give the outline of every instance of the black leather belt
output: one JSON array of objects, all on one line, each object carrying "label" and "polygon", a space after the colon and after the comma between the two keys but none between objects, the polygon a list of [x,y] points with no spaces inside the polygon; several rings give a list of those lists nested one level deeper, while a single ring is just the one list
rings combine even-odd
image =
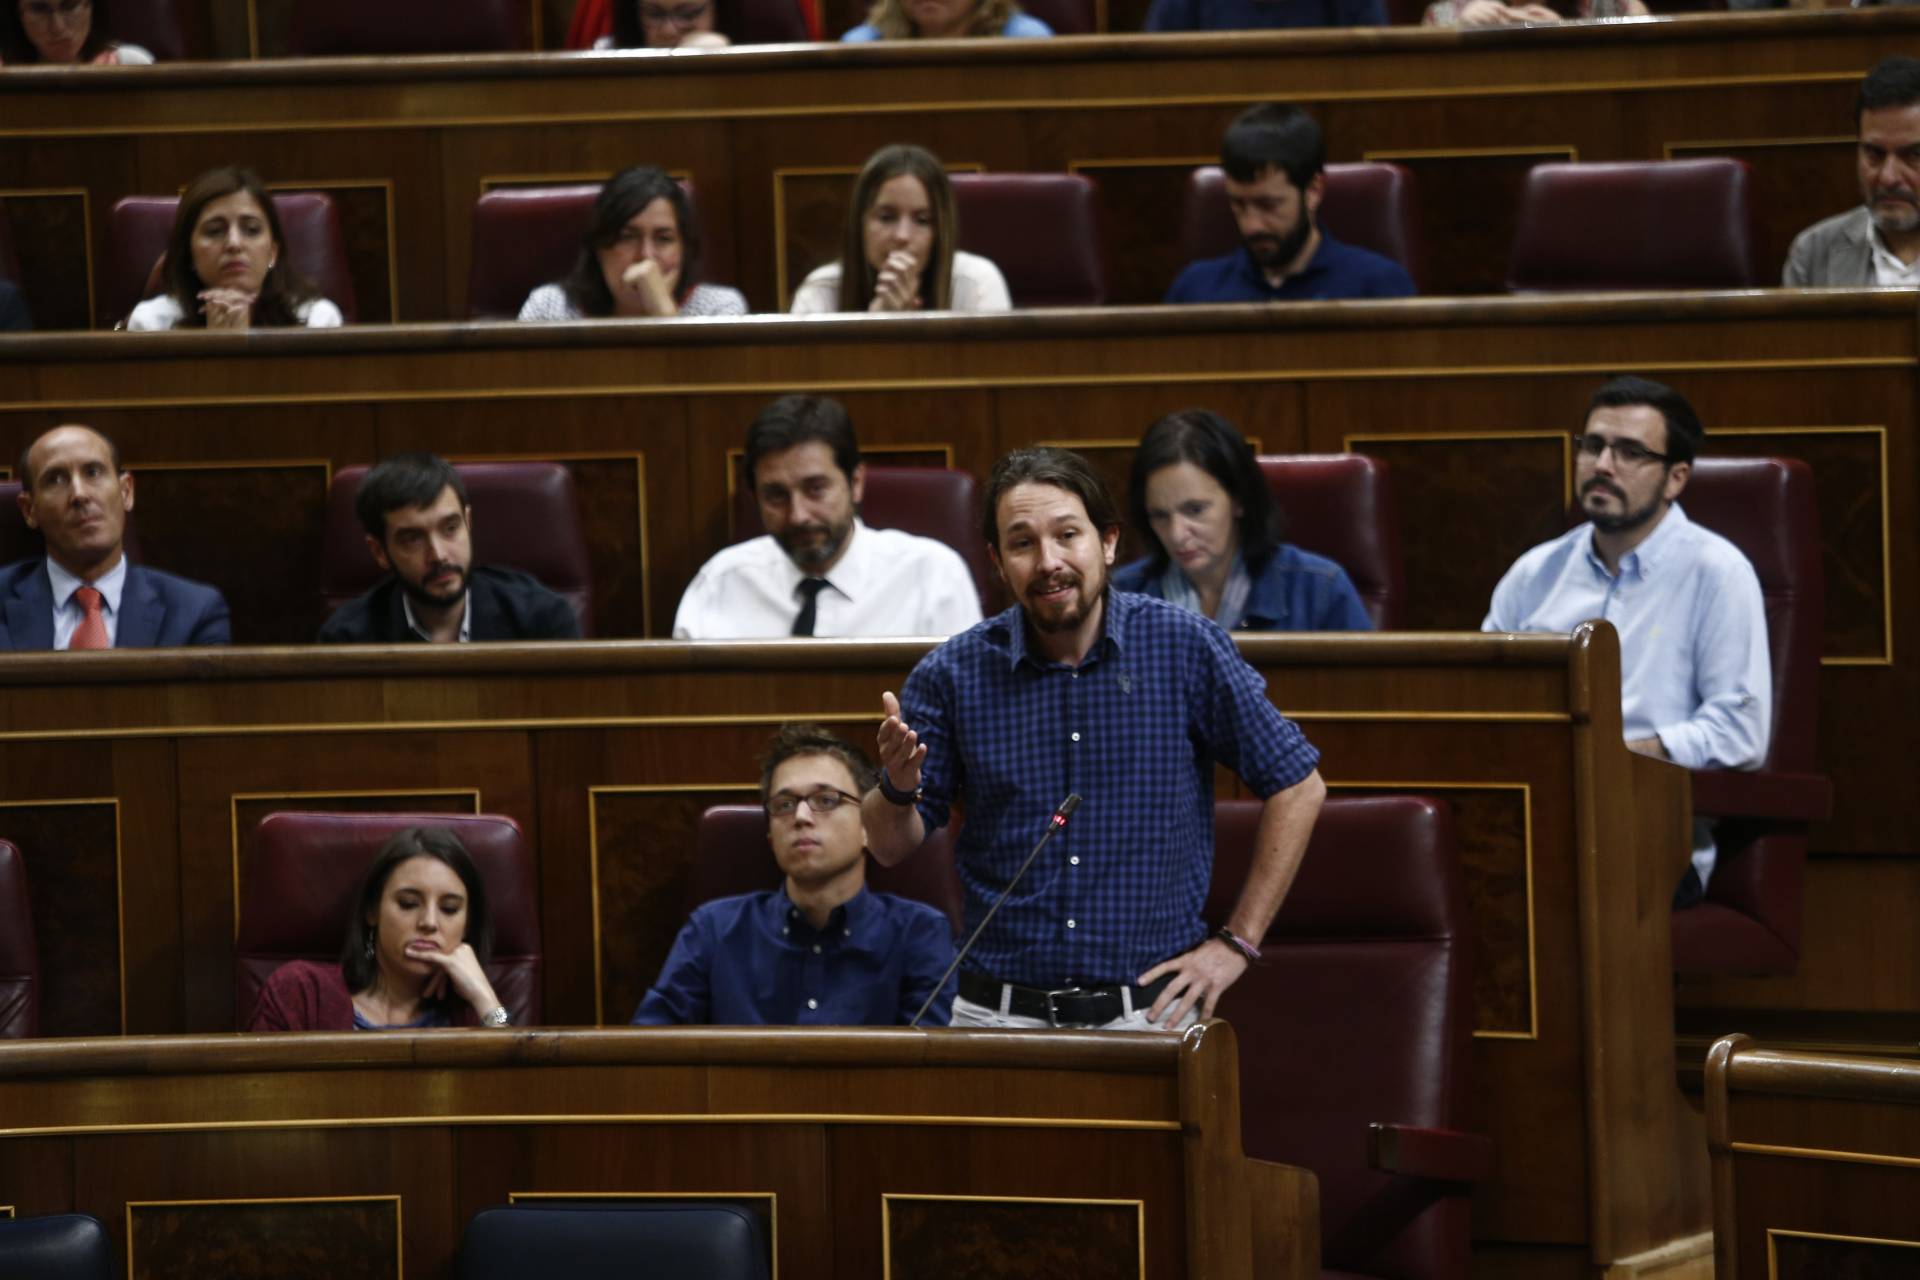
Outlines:
[{"label": "black leather belt", "polygon": [[1083,1027],[1103,1025],[1125,1016],[1127,1009],[1123,993],[1130,990],[1133,1010],[1145,1012],[1171,981],[1171,973],[1146,986],[1113,985],[1046,990],[1005,983],[982,974],[963,970],[959,976],[958,993],[968,1001],[1000,1013],[1003,993],[1010,993],[1005,1011],[1011,1014],[1044,1021],[1054,1027]]}]

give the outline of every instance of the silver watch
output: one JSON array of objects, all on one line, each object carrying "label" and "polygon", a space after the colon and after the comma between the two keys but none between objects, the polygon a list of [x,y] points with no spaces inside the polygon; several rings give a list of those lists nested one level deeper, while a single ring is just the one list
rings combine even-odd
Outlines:
[{"label": "silver watch", "polygon": [[490,1028],[495,1028],[507,1026],[510,1020],[508,1011],[502,1004],[485,1013],[480,1019],[481,1025]]}]

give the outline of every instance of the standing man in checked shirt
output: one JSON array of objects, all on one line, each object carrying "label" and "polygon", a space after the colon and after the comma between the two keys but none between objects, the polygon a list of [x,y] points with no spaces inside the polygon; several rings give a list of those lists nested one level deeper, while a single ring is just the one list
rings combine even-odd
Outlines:
[{"label": "standing man in checked shirt", "polygon": [[[985,531],[993,561],[1018,604],[951,639],[916,666],[897,699],[887,692],[878,740],[883,774],[862,802],[871,853],[885,864],[907,857],[962,801],[967,816],[957,849],[970,936],[1069,792],[1084,802],[1006,901],[966,958],[951,1018],[953,1026],[1178,1029],[1211,1014],[1221,993],[1243,974],[1294,877],[1325,793],[1314,747],[1270,704],[1262,681],[1216,623],[1160,601],[1108,589],[1121,521],[1099,474],[1071,451],[1038,448],[1016,451],[995,464],[984,498]],[[1214,763],[1226,763],[1265,801],[1255,863],[1226,927],[1209,936],[1200,916],[1212,874]]]}]

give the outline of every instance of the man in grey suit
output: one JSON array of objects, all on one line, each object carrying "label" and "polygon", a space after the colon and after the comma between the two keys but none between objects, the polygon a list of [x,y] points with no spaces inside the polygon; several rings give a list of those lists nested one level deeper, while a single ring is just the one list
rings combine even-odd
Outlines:
[{"label": "man in grey suit", "polygon": [[1856,168],[1864,204],[1808,227],[1794,239],[1783,273],[1783,284],[1789,287],[1920,287],[1920,60],[1896,55],[1875,65],[1862,83],[1857,100],[1858,139]]}]

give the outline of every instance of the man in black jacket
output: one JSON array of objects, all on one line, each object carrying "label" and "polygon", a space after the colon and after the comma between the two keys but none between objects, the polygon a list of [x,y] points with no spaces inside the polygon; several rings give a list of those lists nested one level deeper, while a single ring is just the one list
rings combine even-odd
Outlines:
[{"label": "man in black jacket", "polygon": [[578,639],[578,619],[564,599],[524,572],[472,564],[471,534],[472,515],[464,482],[448,462],[432,454],[412,453],[391,458],[370,469],[356,496],[356,509],[374,559],[390,575],[363,596],[341,607],[323,624],[318,638],[321,643],[374,643]]}]

